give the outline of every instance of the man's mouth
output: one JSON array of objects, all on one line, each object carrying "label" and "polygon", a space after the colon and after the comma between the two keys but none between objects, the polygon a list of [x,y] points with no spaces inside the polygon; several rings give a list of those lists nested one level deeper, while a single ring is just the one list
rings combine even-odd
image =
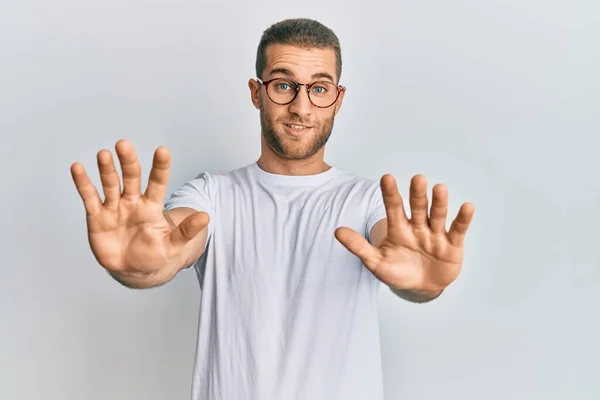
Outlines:
[{"label": "man's mouth", "polygon": [[311,126],[304,125],[298,124],[289,124],[285,123],[283,124],[290,128],[296,130],[302,130],[311,128]]}]

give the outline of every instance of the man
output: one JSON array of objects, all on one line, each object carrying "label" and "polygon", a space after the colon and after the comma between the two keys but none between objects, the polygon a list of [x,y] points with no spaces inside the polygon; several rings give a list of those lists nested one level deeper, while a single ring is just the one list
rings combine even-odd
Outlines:
[{"label": "man", "polygon": [[133,145],[121,139],[115,147],[123,172],[123,192],[109,150],[98,152],[98,162],[105,199],[101,199],[80,163],[72,164],[72,176],[86,208],[90,246],[96,259],[116,280],[131,288],[150,288],[169,282],[180,270],[194,266],[202,289],[193,394],[195,400],[233,399],[282,400],[355,399],[374,400],[383,398],[377,311],[378,290],[382,282],[399,296],[413,302],[430,302],[457,278],[462,265],[464,237],[473,215],[473,206],[465,202],[451,226],[446,232],[447,192],[443,185],[434,186],[430,215],[425,177],[415,176],[410,183],[410,220],[407,216],[393,176],[385,175],[379,182],[361,178],[324,163],[324,150],[347,90],[339,84],[342,66],[339,40],[330,29],[311,19],[282,20],[265,31],[258,48],[256,64],[257,79],[248,81],[252,103],[260,112],[262,133],[260,158],[256,162],[222,175],[203,173],[183,185],[163,204],[169,173],[170,157],[166,147],[156,149],[146,193],[141,194],[140,167]]}]

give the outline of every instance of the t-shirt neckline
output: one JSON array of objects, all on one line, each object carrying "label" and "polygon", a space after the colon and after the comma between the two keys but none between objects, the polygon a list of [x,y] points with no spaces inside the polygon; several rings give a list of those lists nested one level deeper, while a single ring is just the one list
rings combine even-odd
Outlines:
[{"label": "t-shirt neckline", "polygon": [[254,162],[250,166],[253,172],[258,178],[262,182],[269,184],[281,186],[309,186],[311,187],[320,185],[326,182],[338,173],[339,171],[336,167],[332,166],[327,170],[320,173],[309,175],[287,175],[270,173],[262,169],[258,164],[258,162]]}]

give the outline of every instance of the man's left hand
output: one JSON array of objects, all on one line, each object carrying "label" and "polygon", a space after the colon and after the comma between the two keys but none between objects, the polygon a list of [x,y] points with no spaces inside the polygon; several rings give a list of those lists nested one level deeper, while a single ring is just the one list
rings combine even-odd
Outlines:
[{"label": "man's left hand", "polygon": [[[411,211],[411,219],[406,216],[402,199],[393,176],[386,174],[381,178],[381,188],[388,220],[378,223],[382,231],[380,243],[369,243],[364,236],[347,227],[339,227],[335,233],[336,239],[351,252],[361,259],[364,265],[381,281],[394,289],[432,295],[438,294],[458,277],[463,261],[464,239],[474,213],[474,206],[469,203],[462,204],[458,214],[451,224],[450,229],[446,230],[448,195],[446,187],[438,184],[433,187],[433,196],[430,213],[428,211],[427,180],[422,175],[415,175],[411,181],[409,202]],[[376,236],[377,223],[370,236]]]}]

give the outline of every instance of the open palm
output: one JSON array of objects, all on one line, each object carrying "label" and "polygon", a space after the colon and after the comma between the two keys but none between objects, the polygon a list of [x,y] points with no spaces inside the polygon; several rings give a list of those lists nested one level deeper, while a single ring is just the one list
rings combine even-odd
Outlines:
[{"label": "open palm", "polygon": [[115,146],[123,174],[123,190],[111,153],[107,150],[103,150],[98,153],[98,166],[105,198],[102,202],[97,188],[93,185],[84,168],[80,163],[74,163],[71,167],[71,173],[77,189],[84,203],[90,247],[96,259],[102,267],[111,272],[135,274],[153,274],[165,269],[175,270],[181,261],[183,247],[202,229],[208,224],[209,217],[206,213],[198,212],[191,215],[176,226],[169,222],[163,212],[163,201],[169,177],[170,163],[170,155],[166,147],[160,147],[155,151],[147,188],[145,193],[141,194],[141,168],[134,148],[127,140],[119,140]]},{"label": "open palm", "polygon": [[386,174],[381,178],[381,188],[387,216],[385,235],[377,247],[369,243],[362,235],[347,227],[341,227],[336,230],[336,238],[350,251],[362,260],[364,264],[380,281],[395,289],[431,292],[440,292],[456,279],[461,269],[464,250],[464,239],[474,213],[474,207],[469,203],[463,203],[449,230],[445,230],[448,204],[447,188],[443,185],[434,185],[433,196],[430,213],[428,209],[427,182],[423,176],[417,175],[411,180],[409,201],[411,210],[411,219],[406,216],[402,199],[393,176]]}]

